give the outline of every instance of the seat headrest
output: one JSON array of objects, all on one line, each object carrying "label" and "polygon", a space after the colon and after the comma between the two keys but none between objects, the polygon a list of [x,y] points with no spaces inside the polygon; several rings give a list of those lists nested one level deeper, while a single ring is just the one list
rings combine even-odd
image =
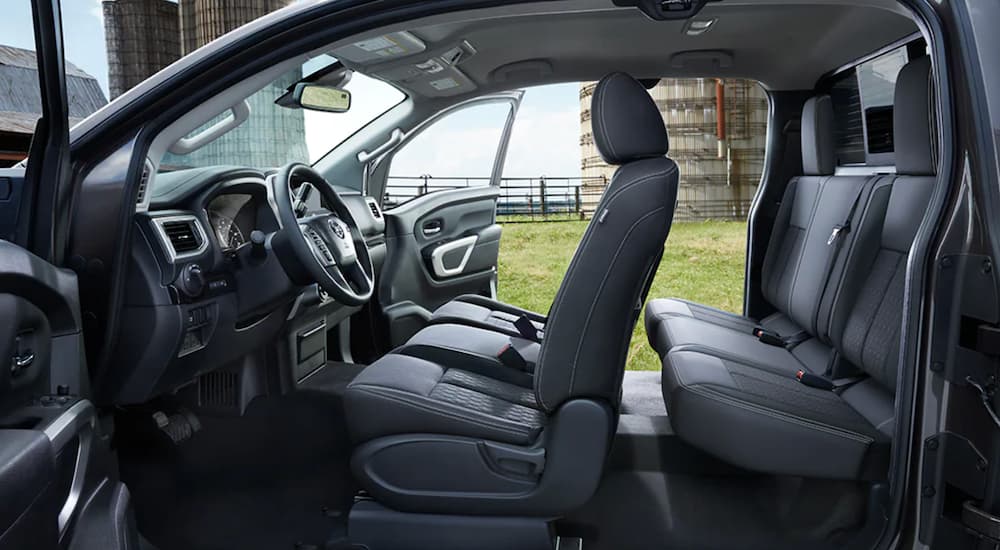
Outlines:
[{"label": "seat headrest", "polygon": [[617,72],[606,75],[597,85],[592,100],[592,125],[594,141],[603,160],[611,165],[618,165],[641,159],[665,156],[669,149],[669,142],[662,116],[648,92],[638,81],[625,73]]},{"label": "seat headrest", "polygon": [[936,170],[936,149],[934,145],[936,128],[936,113],[933,101],[933,84],[931,76],[931,61],[927,55],[908,62],[900,71],[896,79],[893,116],[894,150],[897,174],[910,175],[934,175]]},{"label": "seat headrest", "polygon": [[836,160],[835,152],[834,115],[831,97],[827,95],[821,95],[809,99],[804,103],[801,121],[801,148],[803,171],[804,175],[831,175],[835,172]]}]

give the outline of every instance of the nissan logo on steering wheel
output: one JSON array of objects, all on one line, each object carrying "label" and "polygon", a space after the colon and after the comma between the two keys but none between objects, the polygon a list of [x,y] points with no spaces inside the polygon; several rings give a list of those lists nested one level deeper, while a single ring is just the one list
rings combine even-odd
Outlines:
[{"label": "nissan logo on steering wheel", "polygon": [[338,238],[343,239],[345,238],[345,232],[341,225],[334,219],[330,219],[329,224],[334,233]]}]

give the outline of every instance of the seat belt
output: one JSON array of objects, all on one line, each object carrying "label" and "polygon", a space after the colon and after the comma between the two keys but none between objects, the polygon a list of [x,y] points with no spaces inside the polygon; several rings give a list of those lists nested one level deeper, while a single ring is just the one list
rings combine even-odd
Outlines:
[{"label": "seat belt", "polygon": [[517,347],[516,342],[511,340],[500,349],[496,355],[497,359],[505,366],[528,373],[534,373],[535,367],[534,363],[527,361]]},{"label": "seat belt", "polygon": [[752,330],[752,334],[760,341],[766,344],[778,347],[783,347],[790,350],[802,342],[811,338],[811,334],[806,331],[800,331],[792,335],[783,337],[777,333],[761,327],[756,327]]},{"label": "seat belt", "polygon": [[526,315],[522,314],[512,323],[522,338],[536,342],[540,342],[543,337],[543,332],[537,329],[532,321]]},{"label": "seat belt", "polygon": [[834,226],[827,241],[827,245],[833,248],[827,258],[824,267],[825,279],[822,287],[820,296],[821,300],[820,305],[817,309],[814,319],[815,326],[819,331],[818,320],[822,304],[822,298],[826,293],[832,278],[832,268],[840,252],[841,247],[845,237],[852,229],[852,221],[857,208],[860,203],[860,199],[869,183],[867,182],[859,186],[853,198],[851,205],[843,222]]},{"label": "seat belt", "polygon": [[804,385],[819,389],[831,391],[841,391],[851,386],[868,378],[868,375],[862,375],[837,379],[831,379],[802,370],[799,370],[794,377]]}]

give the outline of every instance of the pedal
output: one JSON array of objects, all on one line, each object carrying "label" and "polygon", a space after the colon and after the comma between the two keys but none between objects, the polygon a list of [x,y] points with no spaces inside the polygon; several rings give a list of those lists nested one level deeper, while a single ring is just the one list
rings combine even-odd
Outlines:
[{"label": "pedal", "polygon": [[583,550],[583,539],[578,537],[560,537],[556,536],[555,550]]},{"label": "pedal", "polygon": [[191,438],[194,434],[201,430],[201,424],[194,413],[186,409],[182,408],[172,415],[168,415],[161,411],[157,411],[151,415],[159,431],[165,434],[173,444],[177,445]]}]

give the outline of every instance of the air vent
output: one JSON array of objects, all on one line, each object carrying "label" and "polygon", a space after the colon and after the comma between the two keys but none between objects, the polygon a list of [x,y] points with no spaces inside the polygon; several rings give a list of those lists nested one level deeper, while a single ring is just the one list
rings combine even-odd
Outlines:
[{"label": "air vent", "polygon": [[238,373],[223,371],[214,371],[201,376],[198,383],[199,405],[203,407],[209,407],[222,409],[237,408],[239,404],[239,388],[240,381]]},{"label": "air vent", "polygon": [[171,261],[201,254],[207,247],[207,239],[200,222],[193,216],[186,215],[182,216],[173,216],[153,219],[155,226],[158,231],[167,253]]},{"label": "air vent", "polygon": [[139,191],[138,189],[136,204],[141,205],[144,203],[151,174],[151,165],[147,162],[144,166],[139,185]]},{"label": "air vent", "polygon": [[374,218],[379,219],[383,216],[382,215],[377,203],[373,200],[367,200],[368,204],[372,214]]},{"label": "air vent", "polygon": [[199,243],[194,228],[190,222],[182,221],[163,223],[164,231],[176,254],[180,255],[185,253],[192,252],[198,249]]}]

